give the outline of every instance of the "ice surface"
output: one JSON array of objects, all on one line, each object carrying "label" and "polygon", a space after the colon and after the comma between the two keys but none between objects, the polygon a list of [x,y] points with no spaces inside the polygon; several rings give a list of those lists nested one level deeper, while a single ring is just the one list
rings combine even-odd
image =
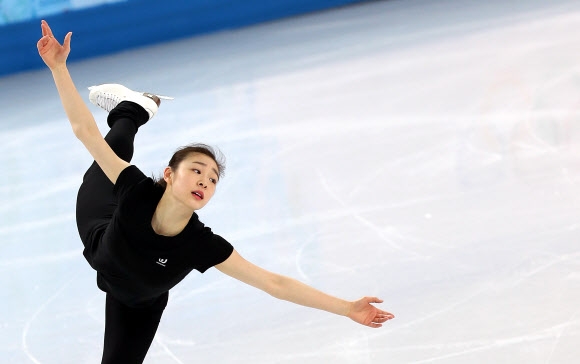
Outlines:
[{"label": "ice surface", "polygon": [[[216,145],[228,156],[228,167],[214,200],[199,214],[204,222],[233,243],[242,256],[267,269],[291,276],[347,300],[375,294],[386,301],[380,306],[398,317],[376,331],[337,316],[279,301],[212,270],[203,275],[194,272],[170,293],[170,301],[146,363],[527,363],[577,363],[580,356],[580,217],[580,3],[576,1],[409,1],[375,2],[239,30],[183,40],[72,64],[68,67],[85,98],[87,85],[117,81],[133,88],[177,97],[174,101],[164,102],[157,116],[138,133],[134,163],[147,173],[159,174],[175,148],[196,140]],[[0,186],[0,363],[100,363],[105,298],[95,285],[95,274],[83,258],[74,220],[75,199],[81,176],[92,160],[70,131],[48,69],[0,78],[0,164],[3,182]],[[106,132],[105,113],[91,105],[102,131]]]}]

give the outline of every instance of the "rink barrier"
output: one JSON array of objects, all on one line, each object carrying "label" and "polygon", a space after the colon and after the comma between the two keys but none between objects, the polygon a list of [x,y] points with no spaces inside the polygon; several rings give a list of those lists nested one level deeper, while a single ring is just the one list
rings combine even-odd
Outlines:
[{"label": "rink barrier", "polygon": [[[67,31],[73,31],[73,49],[68,60],[73,61],[116,52],[191,36],[247,26],[278,19],[366,1],[367,0],[173,0],[169,1],[149,0],[134,1],[108,4],[44,17],[52,27],[55,37],[61,42]],[[40,36],[40,18],[28,21],[0,26],[0,76],[23,71],[45,67],[37,53],[36,44]]]}]

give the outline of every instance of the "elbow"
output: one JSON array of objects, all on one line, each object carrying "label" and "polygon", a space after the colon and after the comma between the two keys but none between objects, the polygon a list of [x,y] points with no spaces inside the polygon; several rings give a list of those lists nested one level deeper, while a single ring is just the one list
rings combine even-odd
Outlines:
[{"label": "elbow", "polygon": [[72,127],[73,132],[77,139],[78,139],[85,144],[89,141],[93,139],[96,135],[100,135],[100,133],[97,128],[96,130],[96,124],[94,128],[83,126],[76,125]]},{"label": "elbow", "polygon": [[87,128],[82,126],[74,125],[72,128],[73,132],[77,139],[82,140],[86,139],[88,132]]},{"label": "elbow", "polygon": [[285,299],[284,291],[284,282],[287,278],[278,274],[272,274],[264,291],[273,297],[279,299]]}]

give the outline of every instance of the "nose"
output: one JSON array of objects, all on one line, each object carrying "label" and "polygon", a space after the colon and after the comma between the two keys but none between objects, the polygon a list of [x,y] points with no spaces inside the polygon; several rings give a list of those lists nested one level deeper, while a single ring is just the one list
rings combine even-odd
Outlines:
[{"label": "nose", "polygon": [[205,184],[201,181],[199,181],[198,184],[200,186],[203,188],[207,188],[207,185]]}]

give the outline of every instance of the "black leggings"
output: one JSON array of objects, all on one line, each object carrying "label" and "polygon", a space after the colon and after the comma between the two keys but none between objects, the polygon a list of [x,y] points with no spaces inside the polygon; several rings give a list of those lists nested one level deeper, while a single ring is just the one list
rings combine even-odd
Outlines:
[{"label": "black leggings", "polygon": [[[105,331],[102,364],[111,364],[115,363],[124,364],[142,363],[155,335],[164,309],[167,303],[168,294],[166,293],[158,298],[148,307],[133,308],[126,305],[107,293],[106,298]],[[117,202],[113,192],[113,184],[106,176],[99,166],[94,161],[85,174],[77,198],[76,216],[78,229],[85,248],[84,254],[91,265],[93,253],[98,250],[98,243],[117,206]],[[105,139],[118,156],[129,163],[133,155],[134,148],[133,143],[139,126],[145,123],[148,119],[148,113],[140,106],[131,102],[123,102],[110,112],[107,120],[111,128]]]}]

